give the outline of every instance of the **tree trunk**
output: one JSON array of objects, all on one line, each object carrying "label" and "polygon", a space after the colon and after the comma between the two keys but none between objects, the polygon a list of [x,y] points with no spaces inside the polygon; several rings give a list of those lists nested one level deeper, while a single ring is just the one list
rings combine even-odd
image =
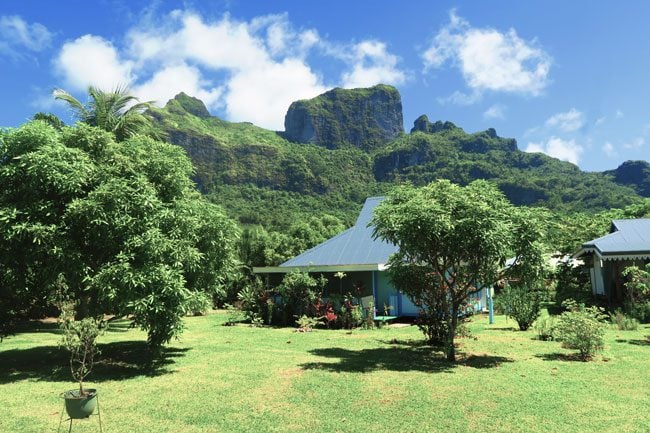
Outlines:
[{"label": "tree trunk", "polygon": [[447,346],[447,360],[451,362],[456,362],[456,356],[454,342],[455,333],[458,322],[458,314],[454,305],[451,312],[452,316],[450,321],[450,325],[448,331],[446,346]]}]

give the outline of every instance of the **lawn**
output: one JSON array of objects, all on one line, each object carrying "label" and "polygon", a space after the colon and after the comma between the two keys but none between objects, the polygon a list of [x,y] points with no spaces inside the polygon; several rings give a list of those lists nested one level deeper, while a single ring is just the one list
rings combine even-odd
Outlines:
[{"label": "lawn", "polygon": [[[329,432],[650,432],[650,324],[635,331],[607,330],[605,351],[590,363],[577,361],[557,343],[537,341],[534,332],[515,331],[513,321],[497,316],[497,325],[488,326],[486,316],[476,316],[470,325],[474,338],[459,339],[462,360],[452,366],[423,344],[417,327],[295,333],[292,329],[252,328],[244,325],[224,328],[225,314],[215,314],[187,319],[184,336],[165,349],[163,361],[152,362],[144,345],[145,335],[121,322],[100,338],[102,360],[88,380],[99,389],[104,433],[139,432]],[[57,394],[75,386],[70,382],[66,354],[57,347],[60,337],[54,324],[39,324],[0,342],[0,433],[56,432],[63,403]],[[96,417],[73,425],[73,431],[99,431]]]}]

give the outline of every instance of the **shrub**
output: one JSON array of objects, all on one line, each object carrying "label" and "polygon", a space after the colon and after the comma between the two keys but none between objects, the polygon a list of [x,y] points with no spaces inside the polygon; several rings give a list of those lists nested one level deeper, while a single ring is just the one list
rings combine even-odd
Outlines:
[{"label": "shrub", "polygon": [[303,315],[298,318],[296,322],[298,327],[297,332],[311,332],[313,329],[319,322],[317,318],[313,318],[306,315]]},{"label": "shrub", "polygon": [[588,302],[593,297],[590,282],[590,278],[587,266],[576,266],[571,262],[560,262],[557,266],[553,275],[556,285],[555,303],[559,306],[567,299],[575,299],[581,302]]},{"label": "shrub", "polygon": [[186,306],[186,315],[200,316],[205,315],[212,307],[212,302],[211,298],[207,293],[199,292],[195,292],[190,295],[187,301]]},{"label": "shrub", "polygon": [[578,350],[580,359],[584,361],[589,360],[598,351],[602,350],[604,346],[604,337],[606,325],[604,322],[605,316],[602,308],[596,307],[585,307],[584,304],[578,304],[572,300],[567,300],[562,304],[568,311],[563,312],[558,319],[553,335],[555,339],[562,342],[563,347]]},{"label": "shrub", "polygon": [[95,356],[99,353],[96,342],[97,338],[103,331],[105,323],[99,319],[91,318],[85,318],[81,320],[75,320],[72,306],[70,304],[61,306],[60,326],[63,331],[62,345],[69,351],[70,357],[69,363],[72,376],[79,384],[79,396],[87,395],[83,387],[83,382],[93,369]]},{"label": "shrub", "polygon": [[628,315],[634,318],[642,323],[650,323],[650,300],[645,302],[626,302],[624,308]]},{"label": "shrub", "polygon": [[294,271],[285,275],[281,283],[277,288],[278,292],[281,296],[283,301],[285,322],[288,324],[295,321],[294,317],[298,317],[309,314],[310,307],[314,305],[319,297],[320,291],[327,281],[322,277],[318,279],[311,277],[308,273],[299,271]]},{"label": "shrub", "polygon": [[610,317],[613,324],[616,325],[618,330],[637,330],[639,326],[639,321],[632,317],[626,315],[618,308]]},{"label": "shrub", "polygon": [[524,331],[528,329],[540,315],[541,309],[541,304],[544,299],[544,293],[539,290],[530,289],[521,285],[508,285],[497,298],[497,302],[506,315],[514,319],[518,324],[520,330]]},{"label": "shrub", "polygon": [[234,306],[230,304],[225,304],[224,306],[227,312],[227,319],[223,326],[232,326],[239,322],[243,320],[243,314],[241,310]]},{"label": "shrub", "polygon": [[553,340],[553,335],[555,324],[555,319],[552,317],[545,317],[537,320],[534,327],[537,332],[539,339],[543,341],[548,341]]}]

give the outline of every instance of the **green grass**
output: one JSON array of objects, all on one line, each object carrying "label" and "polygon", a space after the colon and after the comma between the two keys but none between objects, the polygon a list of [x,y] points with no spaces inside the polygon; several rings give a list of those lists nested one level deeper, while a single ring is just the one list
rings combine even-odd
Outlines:
[{"label": "green grass", "polygon": [[[102,357],[87,385],[99,388],[104,432],[313,432],[649,432],[650,428],[650,325],[643,325],[636,331],[607,330],[605,351],[590,363],[578,362],[559,343],[534,340],[535,333],[515,331],[513,322],[497,316],[497,324],[489,327],[484,316],[476,317],[470,326],[475,338],[459,339],[462,360],[452,366],[423,344],[420,332],[415,327],[346,332],[321,330],[303,334],[289,329],[251,328],[246,326],[224,327],[225,314],[187,319],[187,329],[182,338],[165,349],[163,360],[153,364],[143,343],[145,335],[121,323],[101,337]],[[69,379],[65,353],[56,346],[60,338],[54,325],[39,325],[0,342],[0,433],[56,432],[63,403],[57,394],[75,386]],[[96,431],[96,418],[73,425],[73,431]]]}]

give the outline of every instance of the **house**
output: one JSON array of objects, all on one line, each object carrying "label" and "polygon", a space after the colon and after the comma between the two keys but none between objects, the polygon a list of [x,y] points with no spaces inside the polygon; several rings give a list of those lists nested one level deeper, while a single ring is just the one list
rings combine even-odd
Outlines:
[{"label": "house", "polygon": [[[276,267],[257,267],[252,270],[257,274],[264,274],[270,283],[279,283],[282,275],[297,269],[326,276],[328,280],[325,296],[329,293],[342,295],[352,291],[352,287],[356,287],[360,293],[356,293],[359,298],[372,297],[377,316],[416,317],[420,310],[409,297],[399,291],[393,286],[387,273],[386,265],[391,254],[397,251],[397,245],[373,238],[373,228],[368,226],[376,206],[382,201],[384,197],[371,197],[366,200],[354,226]],[[476,311],[486,310],[487,289],[480,289],[470,297]],[[339,272],[344,273],[345,277],[341,281],[335,276]]]},{"label": "house", "polygon": [[624,298],[624,288],[625,278],[621,273],[628,267],[634,265],[641,266],[650,262],[650,219],[630,219],[628,220],[614,220],[609,234],[583,244],[581,249],[573,256],[582,258],[589,267],[593,294],[606,297],[612,302],[621,302]]}]

